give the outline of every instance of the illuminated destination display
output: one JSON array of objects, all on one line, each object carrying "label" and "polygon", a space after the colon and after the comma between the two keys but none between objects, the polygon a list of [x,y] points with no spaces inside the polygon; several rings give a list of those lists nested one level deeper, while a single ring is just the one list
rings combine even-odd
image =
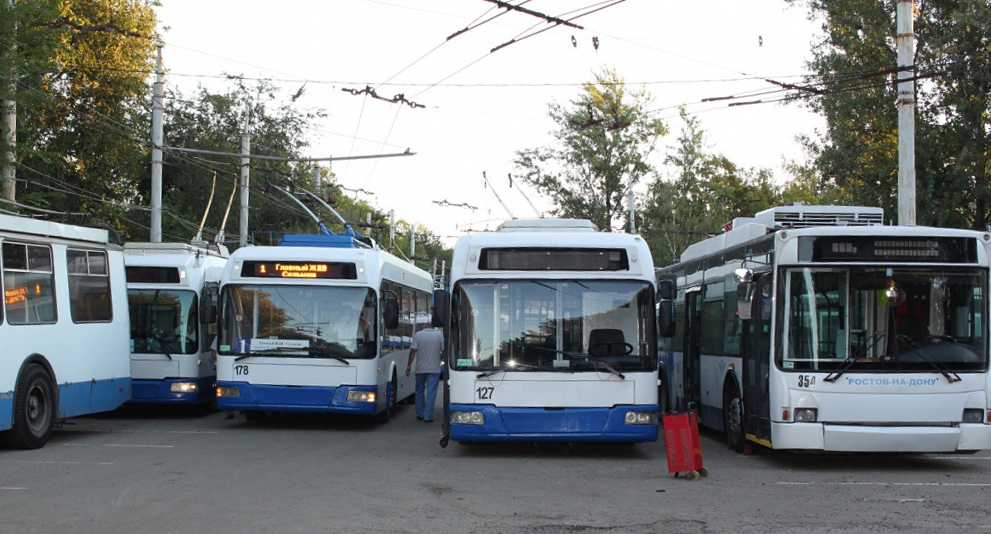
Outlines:
[{"label": "illuminated destination display", "polygon": [[243,277],[276,278],[312,279],[357,279],[355,263],[321,262],[279,261],[245,261],[241,273]]},{"label": "illuminated destination display", "polygon": [[557,270],[570,271],[622,271],[629,270],[629,261],[625,249],[593,249],[535,247],[537,248],[524,248],[482,249],[478,265],[479,270],[504,270],[537,271]]},{"label": "illuminated destination display", "polygon": [[799,261],[832,262],[855,261],[873,262],[960,263],[975,263],[977,259],[977,244],[975,239],[955,237],[891,237],[847,236],[811,237],[800,237],[799,244]]}]

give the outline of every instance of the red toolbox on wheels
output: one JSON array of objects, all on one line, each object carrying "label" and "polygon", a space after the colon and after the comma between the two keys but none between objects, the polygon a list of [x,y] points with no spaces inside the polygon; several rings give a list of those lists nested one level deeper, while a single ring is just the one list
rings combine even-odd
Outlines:
[{"label": "red toolbox on wheels", "polygon": [[701,448],[696,414],[692,412],[686,413],[671,413],[662,417],[669,472],[677,477],[679,473],[683,473],[691,480],[696,480],[709,474],[703,466]]}]

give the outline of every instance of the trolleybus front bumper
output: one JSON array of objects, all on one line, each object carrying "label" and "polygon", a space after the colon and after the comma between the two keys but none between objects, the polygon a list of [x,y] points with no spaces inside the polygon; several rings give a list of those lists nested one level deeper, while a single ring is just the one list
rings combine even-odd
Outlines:
[{"label": "trolleybus front bumper", "polygon": [[813,423],[771,423],[774,449],[815,450],[838,452],[945,452],[971,452],[991,448],[991,425],[975,423],[965,423],[943,426],[878,426]]},{"label": "trolleybus front bumper", "polygon": [[244,382],[225,382],[217,381],[217,407],[224,410],[303,412],[316,413],[343,413],[361,415],[375,415],[380,409],[375,386],[348,386],[344,385],[335,387],[268,385],[251,384]]},{"label": "trolleybus front bumper", "polygon": [[[451,418],[450,439],[459,442],[652,442],[658,439],[657,406],[616,406],[609,408],[501,408],[491,405],[467,405],[451,404]],[[652,417],[640,418],[640,422],[627,422],[638,417],[627,415],[631,412],[638,414],[652,414]],[[474,424],[461,424],[456,421],[469,418],[456,413],[470,414]]]},{"label": "trolleybus front bumper", "polygon": [[129,404],[140,405],[163,404],[198,404],[212,401],[215,394],[215,376],[196,378],[138,379],[132,379],[132,397]]}]

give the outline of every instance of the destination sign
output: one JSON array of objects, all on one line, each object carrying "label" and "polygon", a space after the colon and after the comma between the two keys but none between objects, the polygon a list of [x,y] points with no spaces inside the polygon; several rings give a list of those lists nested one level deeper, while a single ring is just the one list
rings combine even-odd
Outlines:
[{"label": "destination sign", "polygon": [[313,279],[357,279],[355,263],[323,262],[279,261],[245,261],[241,273],[243,277],[276,278]]}]

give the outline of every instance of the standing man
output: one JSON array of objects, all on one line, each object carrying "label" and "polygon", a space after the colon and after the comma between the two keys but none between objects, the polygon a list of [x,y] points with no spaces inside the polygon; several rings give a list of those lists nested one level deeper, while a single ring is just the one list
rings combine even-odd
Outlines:
[{"label": "standing man", "polygon": [[412,338],[411,346],[408,363],[405,373],[409,377],[414,359],[416,359],[415,380],[415,409],[417,419],[431,423],[441,370],[441,358],[444,340],[443,333],[437,327],[443,326],[440,318],[433,314],[431,325],[417,332]]}]

